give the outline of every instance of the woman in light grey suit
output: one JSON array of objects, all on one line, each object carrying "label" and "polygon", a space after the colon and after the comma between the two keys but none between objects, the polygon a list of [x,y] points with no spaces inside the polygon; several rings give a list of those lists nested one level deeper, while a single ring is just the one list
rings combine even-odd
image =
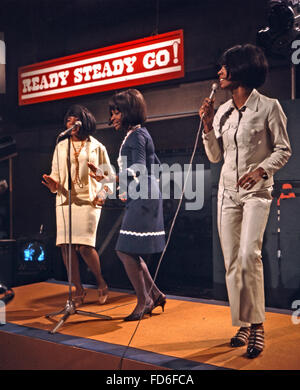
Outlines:
[{"label": "woman in light grey suit", "polygon": [[264,347],[264,332],[265,308],[263,270],[261,255],[262,242],[272,200],[271,193],[274,173],[286,164],[291,154],[291,149],[286,128],[286,117],[278,101],[260,94],[256,89],[264,83],[268,67],[267,61],[261,49],[251,44],[235,46],[224,53],[221,59],[221,68],[218,73],[220,87],[231,91],[233,98],[221,105],[214,116],[213,99],[206,98],[198,112],[204,123],[203,141],[208,158],[214,163],[224,160],[219,182],[218,201],[218,227],[226,271],[226,280],[233,325],[240,327],[236,334],[231,340],[231,347],[237,347],[248,344],[247,357],[253,358],[259,355]]}]

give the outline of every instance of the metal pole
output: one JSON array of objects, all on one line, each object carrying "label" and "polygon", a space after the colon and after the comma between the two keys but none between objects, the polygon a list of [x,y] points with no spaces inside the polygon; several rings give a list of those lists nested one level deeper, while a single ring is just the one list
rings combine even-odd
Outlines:
[{"label": "metal pole", "polygon": [[69,217],[68,221],[69,225],[69,235],[68,256],[68,270],[69,292],[69,300],[72,301],[72,263],[71,259],[72,255],[71,251],[72,241],[72,223],[71,208],[72,210],[71,203],[71,185],[72,187],[71,180],[71,166],[70,145],[70,138],[72,137],[68,137],[68,155],[67,159],[68,169],[68,194],[69,200],[68,205]]},{"label": "metal pole", "polygon": [[291,66],[291,99],[294,100],[296,99],[296,68],[294,64],[292,65]]}]

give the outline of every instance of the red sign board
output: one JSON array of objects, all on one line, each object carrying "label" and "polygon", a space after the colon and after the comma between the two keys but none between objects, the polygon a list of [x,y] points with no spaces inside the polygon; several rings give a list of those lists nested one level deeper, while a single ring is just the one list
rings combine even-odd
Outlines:
[{"label": "red sign board", "polygon": [[104,48],[25,66],[18,68],[19,105],[25,105],[77,96],[150,83],[183,77],[184,71],[183,29],[171,32],[153,36]]}]

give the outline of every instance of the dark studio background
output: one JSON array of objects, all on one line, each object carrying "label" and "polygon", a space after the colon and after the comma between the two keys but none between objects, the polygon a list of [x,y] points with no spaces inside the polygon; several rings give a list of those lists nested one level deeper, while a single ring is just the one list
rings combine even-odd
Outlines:
[{"label": "dark studio background", "polygon": [[[12,285],[27,283],[50,277],[67,280],[59,252],[55,247],[55,198],[41,183],[42,174],[50,172],[52,155],[57,135],[63,128],[63,117],[68,107],[75,102],[84,105],[92,111],[97,120],[97,138],[105,145],[114,167],[123,136],[107,126],[107,102],[113,91],[19,107],[17,96],[17,73],[18,67],[133,40],[178,29],[184,29],[185,77],[181,79],[137,87],[144,93],[148,106],[148,128],[153,137],[157,152],[163,162],[188,163],[199,122],[196,114],[203,97],[208,95],[217,70],[216,64],[221,52],[235,44],[248,42],[255,43],[257,31],[267,26],[268,0],[212,0],[208,1],[200,0],[109,0],[2,0],[0,20],[0,31],[4,32],[6,47],[6,93],[1,95],[1,108],[0,137],[12,136],[16,142],[18,155],[13,159],[13,234],[14,244],[3,244],[0,253],[0,269],[9,267]],[[227,299],[224,281],[224,268],[216,228],[216,199],[219,165],[211,165],[205,155],[200,141],[195,162],[205,165],[205,202],[202,211],[189,211],[181,210],[170,243],[158,274],[157,282],[166,293],[218,299]],[[290,302],[300,295],[299,237],[300,233],[299,202],[297,198],[281,201],[281,261],[277,257],[277,208],[274,200],[265,238],[263,251],[265,272],[267,305],[290,308]],[[300,174],[299,165],[300,141],[298,126],[300,118],[298,78],[296,86],[296,99],[291,101],[291,64],[289,58],[279,59],[270,58],[270,73],[262,92],[280,100],[289,119],[289,133],[294,154],[287,166],[275,176],[277,188],[289,181],[299,193]],[[122,205],[117,201],[109,200],[103,210],[98,231],[97,249],[101,251],[100,256],[104,277],[112,288],[131,288],[124,271],[114,252],[117,229],[113,230],[122,210]],[[22,245],[26,239],[38,239],[46,245],[48,263],[46,269],[39,269],[38,276],[19,270],[18,263]],[[7,193],[1,196],[1,212],[3,216],[3,232],[0,239],[8,239],[8,218],[9,200]],[[167,232],[178,201],[166,201],[164,211]],[[0,179],[8,177],[8,161],[0,162]],[[83,282],[94,283],[89,271],[82,267]],[[216,97],[217,106],[230,96],[219,90]],[[158,255],[147,259],[151,270],[155,271]],[[43,233],[39,233],[43,224]]]}]

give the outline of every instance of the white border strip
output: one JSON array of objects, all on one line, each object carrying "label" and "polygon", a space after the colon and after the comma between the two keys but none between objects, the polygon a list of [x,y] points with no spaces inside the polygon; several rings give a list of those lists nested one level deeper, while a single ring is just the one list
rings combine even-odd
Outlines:
[{"label": "white border strip", "polygon": [[182,68],[180,64],[179,66],[176,66],[167,68],[159,69],[152,71],[145,72],[124,76],[98,81],[82,84],[72,86],[63,88],[55,89],[47,91],[39,92],[23,95],[21,96],[21,100],[31,99],[33,98],[46,96],[50,95],[63,93],[77,90],[95,87],[103,85],[111,84],[121,82],[138,79],[145,77],[149,77],[163,74],[176,72],[181,71]]},{"label": "white border strip", "polygon": [[128,231],[124,230],[120,230],[120,234],[130,235],[135,236],[143,237],[148,236],[156,236],[165,235],[165,231],[153,232],[144,232],[146,233],[138,232]]},{"label": "white border strip", "polygon": [[136,54],[146,51],[153,50],[160,48],[171,46],[176,42],[180,44],[181,38],[170,40],[163,42],[153,44],[132,49],[125,50],[113,53],[87,59],[68,63],[67,62],[61,65],[54,66],[21,73],[20,78],[47,73],[53,71],[57,71],[63,69],[67,69],[73,67],[84,65],[101,61],[109,60],[115,58],[117,58],[129,55]]}]

